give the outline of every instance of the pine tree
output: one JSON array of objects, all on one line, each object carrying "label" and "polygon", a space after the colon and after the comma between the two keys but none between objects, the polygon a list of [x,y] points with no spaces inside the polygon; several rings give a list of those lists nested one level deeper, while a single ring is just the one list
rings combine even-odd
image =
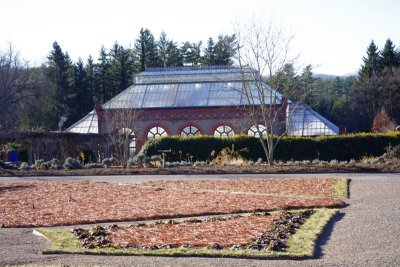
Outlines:
[{"label": "pine tree", "polygon": [[120,45],[116,42],[110,51],[109,55],[110,63],[110,71],[109,69],[111,84],[112,92],[112,96],[114,96],[121,92],[131,85],[132,81],[132,77],[134,66],[133,61],[131,55],[131,51],[126,49]]},{"label": "pine tree", "polygon": [[99,62],[95,65],[95,69],[96,85],[97,89],[94,95],[95,101],[95,102],[99,102],[104,103],[110,99],[111,99],[112,93],[111,83],[110,76],[110,62],[108,54],[106,51],[104,46],[102,46],[100,50],[100,54],[98,60]]},{"label": "pine tree", "polygon": [[215,62],[216,55],[215,54],[215,45],[214,40],[210,37],[207,42],[207,46],[204,49],[203,64],[209,66],[217,64]]},{"label": "pine tree", "polygon": [[233,64],[232,57],[234,56],[237,44],[236,40],[236,36],[233,34],[232,36],[226,35],[219,35],[218,37],[218,41],[215,46],[214,48],[215,54],[215,64],[218,65],[231,65]]},{"label": "pine tree", "polygon": [[167,67],[168,51],[169,40],[167,40],[166,33],[164,32],[163,31],[160,35],[159,41],[158,42],[158,46],[159,56],[163,67]]},{"label": "pine tree", "polygon": [[192,42],[193,43],[186,41],[181,47],[181,51],[183,59],[183,63],[195,65],[199,65],[201,62],[201,49],[202,43],[201,41],[197,42],[198,43]]},{"label": "pine tree", "polygon": [[157,44],[154,39],[154,37],[151,32],[147,29],[142,28],[140,31],[139,36],[136,41],[134,45],[134,52],[136,59],[138,63],[138,71],[143,71],[149,67],[158,67],[162,66],[162,62],[158,55],[158,51]]},{"label": "pine tree", "polygon": [[169,67],[183,66],[183,60],[180,49],[178,47],[176,43],[172,41],[169,41],[167,47],[167,55],[168,55],[166,59],[165,65]]},{"label": "pine tree", "polygon": [[74,70],[75,84],[74,84],[76,92],[76,97],[74,103],[74,105],[76,108],[70,117],[72,123],[75,122],[84,116],[93,108],[93,104],[91,92],[88,85],[87,74],[84,64],[81,58],[79,58],[77,63],[74,66]]},{"label": "pine tree", "polygon": [[387,39],[385,45],[381,54],[382,54],[382,67],[385,68],[389,68],[398,67],[400,62],[399,61],[398,56],[396,52],[395,47],[393,43],[390,39]]},{"label": "pine tree", "polygon": [[[52,106],[52,112],[54,112],[55,117],[60,117],[64,115],[69,115],[74,112],[74,104],[76,97],[76,92],[74,86],[74,72],[71,61],[69,57],[68,53],[64,53],[58,43],[54,41],[53,46],[53,50],[49,53],[48,59],[47,78],[50,80],[55,102]],[[55,122],[51,122],[52,128],[55,128]]]},{"label": "pine tree", "polygon": [[89,55],[85,66],[86,74],[86,78],[85,76],[86,81],[88,94],[90,95],[90,99],[89,103],[91,103],[91,104],[90,108],[93,109],[94,107],[94,103],[96,99],[95,97],[97,90],[96,84],[95,69],[95,65],[93,61],[93,59],[91,55]]},{"label": "pine tree", "polygon": [[375,76],[379,74],[382,68],[382,63],[381,65],[382,59],[380,53],[377,46],[375,45],[374,41],[371,41],[371,42],[367,49],[367,57],[363,57],[363,64],[359,72],[359,75],[361,78]]}]

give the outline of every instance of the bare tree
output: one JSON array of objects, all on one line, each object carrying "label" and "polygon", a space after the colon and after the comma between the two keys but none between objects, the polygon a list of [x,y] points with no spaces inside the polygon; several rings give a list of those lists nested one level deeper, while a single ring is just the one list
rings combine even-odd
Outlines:
[{"label": "bare tree", "polygon": [[[291,51],[292,35],[288,34],[281,28],[276,28],[271,22],[257,21],[253,21],[247,24],[238,26],[236,30],[238,45],[236,53],[236,62],[240,70],[240,76],[239,78],[243,85],[241,89],[242,96],[245,100],[246,109],[248,110],[248,118],[252,126],[251,131],[259,138],[269,164],[273,166],[274,158],[274,151],[281,137],[287,134],[288,130],[286,121],[290,120],[291,112],[295,110],[293,101],[290,110],[287,106],[288,102],[278,91],[279,88],[275,88],[267,84],[270,78],[282,71],[286,64],[293,64],[296,60],[298,56],[291,56]],[[281,84],[275,78],[275,85]]]},{"label": "bare tree", "polygon": [[107,135],[107,140],[112,146],[113,155],[117,160],[121,166],[125,168],[127,164],[128,159],[134,155],[136,146],[136,142],[135,129],[138,129],[140,126],[140,121],[141,111],[134,109],[125,108],[123,109],[106,109],[104,112],[104,117],[106,122],[108,134]]},{"label": "bare tree", "polygon": [[19,53],[15,52],[10,44],[8,51],[4,52],[4,53],[0,51],[0,120],[0,131],[9,131],[19,126],[19,122],[18,113],[26,99],[26,98],[30,96],[29,88],[30,90],[29,80],[30,74],[28,64],[20,59]]}]

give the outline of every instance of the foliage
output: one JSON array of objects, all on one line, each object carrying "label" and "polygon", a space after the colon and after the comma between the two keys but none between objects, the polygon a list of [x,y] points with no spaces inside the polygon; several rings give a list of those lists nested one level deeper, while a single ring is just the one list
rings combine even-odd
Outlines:
[{"label": "foliage", "polygon": [[384,133],[389,132],[394,130],[396,126],[392,120],[390,118],[385,110],[386,109],[382,109],[375,117],[373,121],[372,131],[375,132],[379,132]]},{"label": "foliage", "polygon": [[[385,152],[385,148],[390,144],[395,146],[400,144],[400,133],[394,132],[385,134],[377,133],[366,133],[337,136],[303,137],[283,137],[277,146],[275,159],[283,161],[295,160],[299,161],[316,159],[326,161],[330,161],[334,159],[338,161],[358,160],[365,156],[380,156]],[[185,155],[189,154],[193,156],[193,161],[205,161],[210,160],[210,156],[213,151],[220,151],[227,147],[231,148],[233,144],[236,151],[241,151],[241,156],[247,160],[255,161],[261,158],[265,160],[265,155],[259,144],[258,138],[242,135],[228,138],[221,138],[209,136],[201,136],[187,137],[173,136],[149,140],[142,149],[141,154],[147,157],[154,155],[159,155],[158,150],[172,149],[172,152],[167,154],[167,161],[172,162],[181,161],[181,154]],[[242,150],[247,148],[248,151]]]},{"label": "foliage", "polygon": [[[234,162],[236,161],[243,160],[243,157],[240,155],[244,152],[246,152],[250,151],[246,148],[243,148],[239,150],[235,150],[235,144],[231,144],[233,145],[230,147],[223,148],[217,155],[213,160],[213,162],[217,163],[217,164]],[[214,150],[213,152],[210,154],[213,154]]]},{"label": "foliage", "polygon": [[106,168],[111,167],[114,162],[115,162],[115,158],[113,157],[109,158],[105,158],[103,159],[101,164]]},{"label": "foliage", "polygon": [[69,158],[66,158],[64,163],[63,166],[64,168],[68,170],[73,169],[78,169],[82,168],[82,167],[81,163],[77,160],[71,157],[67,157]]}]

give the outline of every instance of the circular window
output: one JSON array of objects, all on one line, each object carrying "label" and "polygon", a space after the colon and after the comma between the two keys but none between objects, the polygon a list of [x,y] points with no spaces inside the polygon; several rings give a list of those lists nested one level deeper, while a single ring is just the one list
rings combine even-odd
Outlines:
[{"label": "circular window", "polygon": [[257,126],[253,125],[248,131],[248,134],[249,136],[260,137],[260,132],[262,136],[267,134],[267,130],[265,126],[261,125],[258,125],[258,129],[257,130]]},{"label": "circular window", "polygon": [[158,138],[162,136],[166,136],[168,135],[165,129],[161,127],[157,126],[152,128],[151,128],[148,133],[147,135],[148,139],[154,138]]},{"label": "circular window", "polygon": [[217,127],[214,133],[214,136],[219,137],[226,137],[234,135],[234,131],[233,130],[230,126],[224,125]]},{"label": "circular window", "polygon": [[184,128],[181,133],[181,136],[190,136],[199,135],[200,133],[199,129],[197,127],[193,126],[188,126]]}]

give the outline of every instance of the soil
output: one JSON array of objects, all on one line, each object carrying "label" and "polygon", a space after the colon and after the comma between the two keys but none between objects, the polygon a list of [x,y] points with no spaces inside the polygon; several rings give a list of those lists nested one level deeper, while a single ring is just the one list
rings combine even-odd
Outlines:
[{"label": "soil", "polygon": [[[329,192],[334,180],[330,178],[322,183],[322,187],[305,179],[292,179],[289,184],[283,183],[278,179],[271,179],[268,187],[273,188],[270,192],[297,192],[303,196],[283,196],[258,193],[238,192],[232,193],[228,192],[178,189],[162,187],[164,182],[160,182],[159,186],[131,185],[124,185],[83,181],[85,182],[34,182],[0,183],[0,224],[4,227],[24,227],[70,225],[89,223],[126,221],[182,217],[203,215],[220,214],[287,209],[323,207],[340,207],[345,204],[342,200],[319,193],[323,191]],[[264,182],[259,181],[259,187]],[[222,184],[219,188],[225,188]],[[257,180],[252,182],[257,184]]]},{"label": "soil", "polygon": [[0,176],[54,176],[99,175],[124,175],[147,174],[242,174],[261,173],[266,174],[271,173],[336,173],[340,172],[347,173],[380,172],[395,173],[400,171],[400,161],[396,161],[389,165],[381,164],[368,164],[360,163],[344,165],[338,165],[332,166],[327,164],[323,165],[316,164],[289,166],[280,166],[278,165],[270,166],[266,164],[256,165],[228,165],[224,166],[220,165],[210,166],[188,166],[161,168],[125,168],[116,167],[91,169],[63,170],[50,169],[28,170],[20,170],[0,169]]}]

